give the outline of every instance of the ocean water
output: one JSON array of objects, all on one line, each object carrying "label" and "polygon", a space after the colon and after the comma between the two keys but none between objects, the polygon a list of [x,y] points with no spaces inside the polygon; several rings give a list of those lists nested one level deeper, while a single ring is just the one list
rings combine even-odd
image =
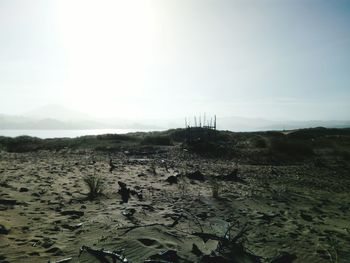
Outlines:
[{"label": "ocean water", "polygon": [[98,129],[76,130],[24,130],[16,129],[14,130],[0,130],[0,136],[15,137],[24,135],[41,138],[65,138],[63,137],[69,138],[73,138],[86,135],[90,135],[111,134],[123,134],[131,132],[146,132],[151,130],[133,129]]}]

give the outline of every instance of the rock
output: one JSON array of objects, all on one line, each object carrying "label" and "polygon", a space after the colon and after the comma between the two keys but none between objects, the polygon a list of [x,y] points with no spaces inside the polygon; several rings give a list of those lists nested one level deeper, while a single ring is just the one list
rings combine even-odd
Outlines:
[{"label": "rock", "polygon": [[165,181],[171,184],[177,184],[178,180],[176,176],[169,176]]},{"label": "rock", "polygon": [[186,176],[190,179],[192,180],[205,181],[204,175],[199,171],[198,170],[192,173],[188,173]]},{"label": "rock", "polygon": [[281,252],[278,256],[274,257],[270,262],[271,263],[292,263],[296,258],[297,260],[297,256],[293,254],[291,254],[287,252]]},{"label": "rock", "polygon": [[4,225],[0,224],[0,234],[4,234],[7,235],[10,231],[10,229],[5,227]]}]

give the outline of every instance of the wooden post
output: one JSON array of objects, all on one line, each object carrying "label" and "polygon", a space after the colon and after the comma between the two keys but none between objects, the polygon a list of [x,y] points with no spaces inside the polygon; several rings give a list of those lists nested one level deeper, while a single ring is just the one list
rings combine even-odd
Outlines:
[{"label": "wooden post", "polygon": [[216,130],[216,115],[214,115],[214,130]]}]

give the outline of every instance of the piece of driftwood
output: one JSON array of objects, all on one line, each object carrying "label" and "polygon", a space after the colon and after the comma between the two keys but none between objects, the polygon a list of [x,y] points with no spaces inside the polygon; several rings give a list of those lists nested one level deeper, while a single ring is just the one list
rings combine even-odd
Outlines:
[{"label": "piece of driftwood", "polygon": [[119,253],[101,249],[96,249],[86,246],[82,246],[80,249],[79,258],[83,251],[85,251],[93,255],[97,258],[102,262],[105,263],[109,263],[109,262],[106,258],[107,256],[111,258],[113,262],[113,263],[117,263],[117,261],[124,262],[122,263],[127,263],[129,262],[123,255]]},{"label": "piece of driftwood", "polygon": [[110,158],[109,165],[110,167],[109,172],[112,173],[114,169],[118,168],[117,167],[113,162],[112,158]]},{"label": "piece of driftwood", "polygon": [[128,203],[128,201],[130,197],[130,190],[124,182],[118,181],[118,184],[120,188],[118,191],[119,195],[120,194],[122,198],[122,203]]}]

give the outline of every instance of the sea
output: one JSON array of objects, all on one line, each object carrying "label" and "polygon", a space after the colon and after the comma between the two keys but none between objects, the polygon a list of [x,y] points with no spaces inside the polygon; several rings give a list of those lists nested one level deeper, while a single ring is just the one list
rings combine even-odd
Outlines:
[{"label": "sea", "polygon": [[10,130],[0,130],[0,136],[15,137],[24,135],[34,137],[43,138],[41,139],[52,138],[73,138],[82,136],[87,135],[114,134],[124,134],[132,132],[147,132],[152,130],[138,129],[96,129],[74,130],[22,130],[18,129]]}]

